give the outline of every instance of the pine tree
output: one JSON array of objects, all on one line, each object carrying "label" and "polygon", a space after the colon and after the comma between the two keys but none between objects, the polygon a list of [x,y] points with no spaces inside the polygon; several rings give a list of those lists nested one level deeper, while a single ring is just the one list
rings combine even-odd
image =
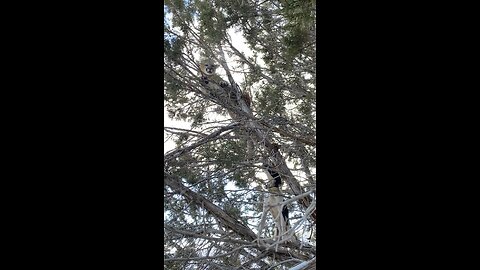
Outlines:
[{"label": "pine tree", "polygon": [[[268,269],[286,269],[302,262],[315,260],[316,232],[315,188],[316,178],[316,80],[315,1],[286,0],[278,1],[234,0],[195,1],[171,0],[165,1],[164,40],[164,104],[171,119],[188,122],[191,128],[165,127],[165,135],[175,142],[175,148],[164,154],[165,169],[164,206],[165,269]],[[273,222],[271,216],[267,215],[266,228],[259,233],[258,228],[262,214],[262,202],[267,194],[264,189],[266,182],[262,166],[266,161],[273,162],[284,181],[283,192],[289,203],[291,225],[296,226],[289,242],[279,243],[267,238],[273,234]],[[219,75],[229,84],[224,87],[212,83],[206,84],[199,72],[199,61],[203,58],[212,59],[219,64]],[[251,53],[242,50],[234,40],[233,32],[244,37]],[[260,234],[263,241],[257,241]]]}]

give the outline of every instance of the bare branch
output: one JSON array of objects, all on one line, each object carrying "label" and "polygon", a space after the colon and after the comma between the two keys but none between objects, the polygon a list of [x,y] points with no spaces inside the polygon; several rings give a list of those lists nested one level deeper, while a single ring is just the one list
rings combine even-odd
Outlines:
[{"label": "bare branch", "polygon": [[213,140],[223,132],[229,130],[233,129],[239,125],[238,123],[235,123],[228,126],[223,127],[202,139],[191,145],[183,148],[177,149],[168,153],[164,155],[164,158],[165,162],[166,162],[172,159],[176,158],[182,154],[195,148],[209,141]]}]

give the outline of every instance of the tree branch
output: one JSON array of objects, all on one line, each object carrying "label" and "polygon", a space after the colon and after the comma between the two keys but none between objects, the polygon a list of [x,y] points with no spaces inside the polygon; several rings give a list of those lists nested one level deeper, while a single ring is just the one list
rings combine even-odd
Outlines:
[{"label": "tree branch", "polygon": [[164,155],[164,159],[165,163],[172,159],[176,158],[182,154],[195,148],[209,141],[213,140],[223,132],[229,130],[236,128],[240,124],[236,123],[235,123],[230,125],[223,127],[207,136],[200,140],[194,143],[189,146],[172,151]]}]

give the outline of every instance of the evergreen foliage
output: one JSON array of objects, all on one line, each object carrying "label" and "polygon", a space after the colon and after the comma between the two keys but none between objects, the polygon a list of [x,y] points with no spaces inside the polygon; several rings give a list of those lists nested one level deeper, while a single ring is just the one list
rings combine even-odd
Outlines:
[{"label": "evergreen foliage", "polygon": [[[176,146],[165,154],[164,220],[165,258],[164,269],[269,269],[287,269],[315,257],[316,218],[310,206],[315,204],[316,162],[316,82],[315,1],[287,0],[268,1],[252,0],[209,1],[203,0],[167,0],[164,5],[164,103],[169,119],[191,123],[189,128],[165,126],[165,134]],[[262,202],[269,194],[265,192],[266,178],[261,165],[275,154],[273,143],[278,145],[281,155],[276,161],[286,165],[279,171],[285,181],[283,189],[286,199],[300,195],[304,196],[289,203],[291,224],[300,224],[294,231],[299,240],[272,246],[273,240],[266,239],[262,245],[254,242],[263,209]],[[219,75],[230,84],[224,91],[234,91],[237,83],[241,91],[250,93],[254,104],[249,108],[232,96],[226,101],[210,94],[201,79],[198,66],[200,58],[210,58],[220,63]],[[273,219],[267,215],[268,227],[262,233],[262,239],[273,235]],[[248,51],[233,40],[232,32],[245,38]]]}]

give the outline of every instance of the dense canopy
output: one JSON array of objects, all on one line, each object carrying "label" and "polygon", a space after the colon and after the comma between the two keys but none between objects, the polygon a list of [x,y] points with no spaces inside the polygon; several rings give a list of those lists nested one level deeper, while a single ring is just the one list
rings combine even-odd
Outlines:
[{"label": "dense canopy", "polygon": [[[164,3],[164,105],[169,118],[164,127],[164,137],[167,151],[164,155],[164,239],[164,269],[314,269],[316,244],[316,76],[315,1],[308,0],[270,1],[239,0],[189,1],[175,0]],[[275,222],[263,207],[263,202],[270,195],[265,187],[269,184],[263,167],[265,163],[273,164],[282,179],[281,191],[284,203],[289,209],[290,226],[285,242],[273,237]],[[218,64],[217,73],[229,86],[219,87],[213,79],[206,85],[199,68],[202,59],[210,59]],[[264,228],[258,228],[263,215],[266,219]],[[169,124],[170,120],[179,121],[185,125]]]}]

